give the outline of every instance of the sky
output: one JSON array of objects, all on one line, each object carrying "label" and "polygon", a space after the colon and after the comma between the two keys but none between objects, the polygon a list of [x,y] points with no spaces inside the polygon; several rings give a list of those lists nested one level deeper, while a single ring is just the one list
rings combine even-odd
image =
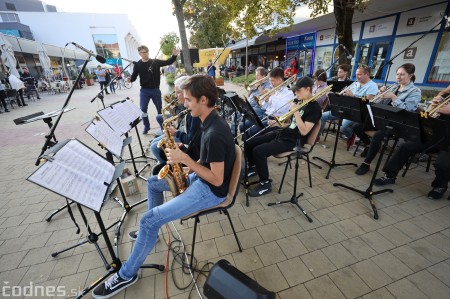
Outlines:
[{"label": "sky", "polygon": [[106,0],[43,0],[45,3],[57,6],[59,11],[70,12],[99,13],[116,13],[127,14],[130,20],[140,37],[142,44],[149,46],[150,53],[155,55],[159,48],[159,42],[161,37],[170,32],[175,32],[179,37],[179,32],[176,17],[172,15],[172,1],[166,0]]}]

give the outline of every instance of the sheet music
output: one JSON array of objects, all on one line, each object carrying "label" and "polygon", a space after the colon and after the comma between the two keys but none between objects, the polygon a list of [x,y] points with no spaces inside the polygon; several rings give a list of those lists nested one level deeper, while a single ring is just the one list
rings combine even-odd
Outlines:
[{"label": "sheet music", "polygon": [[366,104],[368,111],[373,127],[375,127],[375,125],[373,113],[369,104]]},{"label": "sheet music", "polygon": [[77,140],[71,140],[63,147],[48,161],[27,179],[33,182],[61,195],[98,212],[100,211],[108,186],[111,182],[115,171],[115,167],[100,156]]},{"label": "sheet music", "polygon": [[121,102],[117,103],[105,109],[98,111],[99,114],[112,129],[122,135],[127,132],[132,128],[130,124],[135,120],[140,117],[142,113],[130,100],[128,100]]},{"label": "sheet music", "polygon": [[94,119],[90,125],[86,128],[86,132],[87,132],[96,140],[110,152],[118,158],[120,159],[123,145],[123,140],[119,133],[113,131],[104,120],[100,119]]}]

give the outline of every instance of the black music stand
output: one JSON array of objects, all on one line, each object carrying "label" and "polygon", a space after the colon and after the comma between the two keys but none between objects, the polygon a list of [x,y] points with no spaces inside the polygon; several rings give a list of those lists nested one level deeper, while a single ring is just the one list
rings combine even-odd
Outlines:
[{"label": "black music stand", "polygon": [[[297,194],[297,185],[298,177],[299,161],[301,158],[301,146],[300,141],[298,138],[296,147],[294,149],[296,153],[295,173],[294,180],[294,187],[292,196],[290,200],[284,201],[279,201],[272,203],[268,203],[268,206],[278,205],[282,204],[289,203],[296,205],[305,216],[311,224],[313,222],[312,218],[306,213],[304,209],[300,206],[298,202],[298,197],[303,196],[303,192],[298,195]],[[287,166],[286,164],[286,170],[287,168],[288,164]]]},{"label": "black music stand", "polygon": [[323,162],[329,166],[329,169],[325,178],[328,179],[331,171],[334,167],[352,165],[357,167],[357,164],[353,163],[336,163],[335,160],[336,152],[339,136],[339,134],[343,119],[348,119],[353,121],[362,123],[364,118],[363,115],[363,111],[367,111],[367,108],[364,109],[365,105],[363,100],[359,98],[344,96],[343,95],[329,94],[331,114],[339,116],[338,126],[331,161],[327,161],[320,157],[315,156],[312,158]]},{"label": "black music stand", "polygon": [[374,213],[374,219],[378,219],[378,213],[375,205],[372,199],[372,196],[388,192],[393,193],[393,189],[384,189],[373,192],[372,188],[379,169],[391,135],[395,135],[397,138],[401,138],[405,137],[410,140],[420,142],[420,135],[419,118],[417,113],[410,112],[399,108],[381,104],[373,104],[370,108],[373,113],[375,127],[385,129],[385,138],[382,147],[380,151],[378,160],[368,188],[364,191],[339,183],[334,183],[333,186],[340,186],[351,190],[361,194],[369,200]]},{"label": "black music stand", "polygon": [[[245,128],[245,122],[247,119],[260,128],[265,127],[250,104],[246,100],[241,98],[235,93],[228,93],[224,95],[224,98],[229,99],[237,109],[242,116],[243,125]],[[249,207],[249,200],[248,196],[249,190],[248,191],[250,184],[248,180],[248,163],[247,158],[245,153],[246,139],[246,134],[242,135],[244,150],[244,184],[246,200],[246,206]]]}]

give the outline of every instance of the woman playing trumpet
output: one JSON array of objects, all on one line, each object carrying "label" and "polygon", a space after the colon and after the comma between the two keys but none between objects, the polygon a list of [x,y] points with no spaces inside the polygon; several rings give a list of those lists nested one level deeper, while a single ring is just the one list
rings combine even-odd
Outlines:
[{"label": "woman playing trumpet", "polygon": [[[410,111],[416,111],[418,104],[421,99],[421,90],[414,85],[415,77],[415,65],[410,63],[406,63],[397,68],[396,81],[399,83],[388,89],[385,86],[380,89],[379,95],[375,97],[372,101],[387,104]],[[369,120],[364,123],[365,124],[357,123],[353,125],[353,131],[366,146],[361,155],[365,160],[355,172],[358,175],[362,175],[366,173],[370,170],[370,165],[376,155],[380,150],[385,133],[384,130],[377,130]],[[372,140],[368,137],[371,136]]]},{"label": "woman playing trumpet", "polygon": [[[259,176],[260,180],[259,184],[249,193],[250,196],[255,197],[261,196],[271,192],[272,189],[267,162],[269,156],[289,151],[295,147],[299,138],[302,146],[306,141],[311,130],[315,124],[321,117],[321,107],[315,100],[297,111],[293,113],[292,121],[287,127],[273,131],[267,134],[255,137],[247,142],[244,149],[247,156],[250,167],[249,173],[256,171]],[[313,97],[312,90],[314,82],[311,78],[307,77],[300,78],[292,88],[295,93],[297,99],[307,100]],[[276,125],[276,120],[270,120],[269,125]],[[295,108],[297,104],[293,103],[291,109]]]}]

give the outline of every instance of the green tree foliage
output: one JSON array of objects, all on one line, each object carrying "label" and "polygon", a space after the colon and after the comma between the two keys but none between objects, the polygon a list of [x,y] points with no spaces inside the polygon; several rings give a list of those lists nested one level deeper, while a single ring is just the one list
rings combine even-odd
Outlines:
[{"label": "green tree foliage", "polygon": [[191,34],[190,41],[190,46],[198,48],[202,48],[223,47],[228,39],[226,37],[230,35],[231,29],[230,23],[232,19],[230,14],[227,11],[225,6],[216,1],[194,0],[189,0],[184,7],[184,16]]},{"label": "green tree foliage", "polygon": [[166,34],[160,39],[161,51],[164,55],[169,56],[171,56],[173,51],[178,43],[180,42],[180,38],[178,36],[175,32],[171,32]]}]

